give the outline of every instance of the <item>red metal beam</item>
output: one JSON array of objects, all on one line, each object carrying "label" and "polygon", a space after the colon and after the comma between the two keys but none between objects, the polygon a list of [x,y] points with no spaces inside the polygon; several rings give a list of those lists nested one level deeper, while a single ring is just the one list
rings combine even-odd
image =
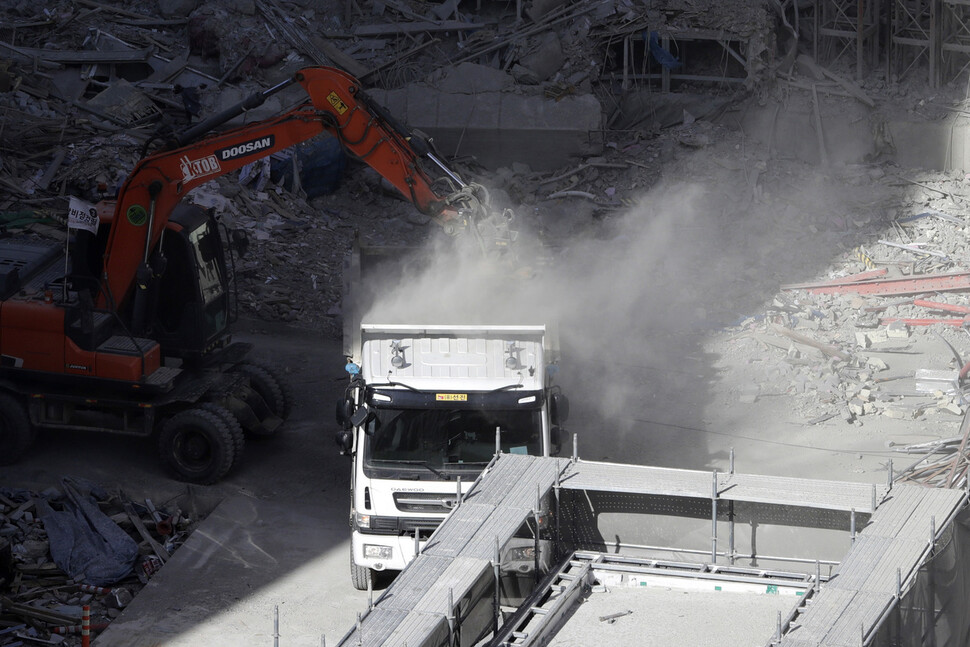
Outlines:
[{"label": "red metal beam", "polygon": [[970,314],[970,307],[944,303],[931,301],[920,299],[913,300],[913,305],[939,310],[963,314]]},{"label": "red metal beam", "polygon": [[953,273],[916,277],[903,277],[863,283],[853,283],[838,285],[822,285],[805,288],[810,292],[816,294],[844,294],[848,293],[868,295],[893,296],[937,292],[970,290],[970,272]]},{"label": "red metal beam", "polygon": [[856,274],[830,281],[781,285],[781,290],[807,289],[820,287],[837,286],[856,283],[862,281],[867,281],[888,274],[888,268],[882,268]]}]

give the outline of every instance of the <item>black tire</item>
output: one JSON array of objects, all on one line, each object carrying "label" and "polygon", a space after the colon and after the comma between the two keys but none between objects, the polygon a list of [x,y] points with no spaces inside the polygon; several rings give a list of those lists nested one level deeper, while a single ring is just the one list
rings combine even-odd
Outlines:
[{"label": "black tire", "polygon": [[368,567],[358,565],[354,559],[353,546],[351,542],[350,563],[351,577],[354,588],[360,591],[367,591],[369,586],[373,590],[374,576],[374,571]]},{"label": "black tire", "polygon": [[198,405],[199,409],[209,411],[215,414],[225,423],[229,430],[233,440],[233,447],[234,451],[233,466],[237,465],[244,454],[245,444],[245,435],[242,426],[236,417],[226,408],[218,404],[210,402],[206,402]]},{"label": "black tire", "polygon": [[11,395],[6,393],[0,393],[0,449],[0,465],[12,464],[18,461],[30,447],[35,437],[25,409],[21,402]]},{"label": "black tire", "polygon": [[243,363],[236,366],[234,370],[244,373],[248,376],[252,387],[264,400],[272,413],[284,420],[289,417],[292,407],[292,394],[288,384],[277,371],[261,364],[249,363]]},{"label": "black tire", "polygon": [[184,410],[170,419],[163,425],[159,440],[159,449],[162,461],[173,471],[179,480],[205,485],[214,483],[227,473],[233,463],[235,444],[232,433],[226,423],[217,415],[211,411],[199,408]]}]

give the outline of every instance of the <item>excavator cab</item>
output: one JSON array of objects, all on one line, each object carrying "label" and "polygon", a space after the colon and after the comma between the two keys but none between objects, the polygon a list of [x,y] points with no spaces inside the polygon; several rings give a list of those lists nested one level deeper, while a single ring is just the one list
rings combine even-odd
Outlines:
[{"label": "excavator cab", "polygon": [[174,211],[162,241],[161,250],[151,262],[153,269],[160,270],[151,289],[149,317],[154,338],[161,344],[163,356],[193,360],[229,342],[230,306],[230,292],[226,258],[217,224],[212,212],[195,205],[181,204]]},{"label": "excavator cab", "polygon": [[[139,316],[130,300],[119,314],[128,329],[139,335],[146,335],[160,343],[162,357],[177,357],[191,362],[228,343],[230,321],[229,278],[224,251],[216,220],[211,211],[192,204],[180,203],[174,210],[166,227],[160,247],[150,257],[151,278],[147,283],[145,312]],[[73,247],[73,270],[70,277],[72,287],[80,293],[86,290],[95,299],[100,288],[97,278],[102,272],[100,260],[104,251],[108,228],[103,226],[96,236],[79,231]],[[110,327],[116,327],[113,319],[105,315],[96,320]],[[100,342],[82,343],[82,347],[90,347]]]}]

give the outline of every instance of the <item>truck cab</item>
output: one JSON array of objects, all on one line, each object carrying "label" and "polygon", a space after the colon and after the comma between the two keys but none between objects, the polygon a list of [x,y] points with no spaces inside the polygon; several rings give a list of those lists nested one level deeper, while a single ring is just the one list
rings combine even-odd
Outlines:
[{"label": "truck cab", "polygon": [[366,590],[375,571],[401,571],[480,474],[498,452],[546,456],[558,453],[568,404],[553,380],[558,359],[553,337],[544,326],[361,325],[359,349],[346,365],[351,377],[344,399],[338,404],[338,446],[353,459],[350,520],[352,531],[351,573],[355,588]]}]

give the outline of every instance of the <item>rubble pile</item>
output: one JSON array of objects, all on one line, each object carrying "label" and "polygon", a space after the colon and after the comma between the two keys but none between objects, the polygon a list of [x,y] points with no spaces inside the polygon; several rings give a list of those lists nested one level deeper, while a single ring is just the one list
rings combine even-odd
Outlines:
[{"label": "rubble pile", "polygon": [[[753,403],[760,398],[781,395],[790,398],[798,415],[809,425],[836,418],[857,425],[879,416],[920,422],[959,421],[969,407],[962,378],[966,375],[970,294],[966,240],[968,229],[962,192],[966,179],[928,173],[917,183],[926,189],[908,197],[899,186],[903,171],[883,166],[864,170],[865,184],[883,187],[883,194],[895,198],[847,213],[820,221],[785,223],[790,226],[805,226],[816,237],[829,236],[835,245],[844,240],[841,251],[819,281],[785,284],[763,311],[745,313],[711,343],[725,359],[722,366],[744,371],[744,380],[725,380],[733,386],[727,397]],[[765,191],[772,191],[769,176]]]},{"label": "rubble pile", "polygon": [[165,505],[155,506],[149,498],[139,502],[129,500],[121,493],[110,494],[95,485],[64,478],[61,487],[38,492],[0,488],[0,645],[7,647],[41,644],[81,645],[82,621],[86,610],[92,637],[116,617],[184,541],[195,524],[176,507],[169,511]]},{"label": "rubble pile", "polygon": [[[519,16],[504,2],[460,3],[368,2],[348,16],[346,3],[255,1],[163,1],[153,4],[62,0],[40,7],[20,2],[2,2],[10,20],[0,26],[0,183],[5,189],[0,211],[9,231],[24,227],[63,239],[62,227],[44,227],[51,220],[62,223],[69,195],[93,202],[113,196],[140,158],[164,145],[179,131],[310,64],[328,64],[344,68],[372,87],[394,88],[418,78],[432,85],[452,66],[472,60],[498,67],[519,90],[559,98],[565,93],[608,90],[598,80],[607,64],[596,44],[612,38],[610,32],[625,24],[644,7],[634,2],[534,2]],[[311,196],[306,187],[242,180],[240,176],[221,177],[188,199],[214,208],[228,226],[250,233],[249,255],[234,264],[241,281],[237,304],[249,314],[322,328],[325,333],[338,334],[340,262],[358,229],[367,244],[413,243],[427,238],[429,219],[382,189],[380,179],[352,160],[339,188],[321,197]],[[534,218],[536,201],[570,188],[564,183],[545,182],[520,165],[490,173],[470,159],[454,163],[466,179],[490,181],[522,218]],[[282,111],[286,106],[273,96],[250,119]],[[733,19],[763,20],[763,10],[737,13]],[[616,208],[621,202],[606,196],[604,208]],[[634,179],[633,188],[649,182]]]}]

